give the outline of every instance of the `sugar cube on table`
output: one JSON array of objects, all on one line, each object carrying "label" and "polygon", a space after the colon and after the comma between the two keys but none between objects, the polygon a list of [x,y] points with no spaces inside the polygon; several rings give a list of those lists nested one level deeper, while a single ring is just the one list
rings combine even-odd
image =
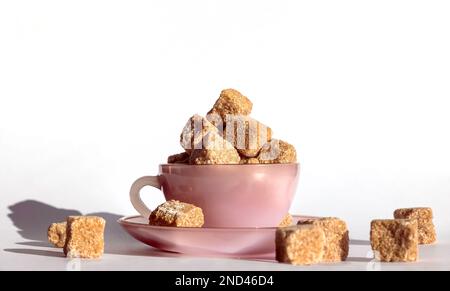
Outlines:
[{"label": "sugar cube on table", "polygon": [[65,244],[66,240],[66,231],[67,223],[65,222],[61,222],[57,223],[52,223],[49,227],[47,233],[49,242],[53,244],[55,246],[59,248],[63,248]]},{"label": "sugar cube on table", "polygon": [[325,236],[325,240],[324,253],[322,261],[325,262],[335,262],[344,261],[347,259],[349,251],[349,234],[346,222],[338,218],[328,217],[330,218],[323,218],[304,220],[298,222],[299,225],[314,225],[320,227],[324,232]]},{"label": "sugar cube on table", "polygon": [[413,219],[417,220],[418,228],[419,244],[431,244],[437,241],[435,228],[433,222],[433,213],[431,208],[420,207],[422,208],[404,208],[395,210],[394,215],[394,219]]},{"label": "sugar cube on table", "polygon": [[387,262],[410,262],[417,261],[418,257],[418,225],[416,220],[402,219],[387,219],[383,220],[373,220],[371,223],[371,229],[370,236],[372,249],[377,253],[378,253],[380,261]]},{"label": "sugar cube on table", "polygon": [[67,237],[64,249],[65,256],[72,258],[82,258],[91,259],[100,258],[104,252],[104,233],[106,221],[103,218],[94,216],[71,216],[67,218]]},{"label": "sugar cube on table", "polygon": [[320,227],[313,225],[297,225],[295,226],[278,228],[276,232],[276,238],[275,242],[276,246],[276,257],[277,261],[297,265],[309,265],[321,262],[324,254],[325,239],[325,235],[323,231]]}]

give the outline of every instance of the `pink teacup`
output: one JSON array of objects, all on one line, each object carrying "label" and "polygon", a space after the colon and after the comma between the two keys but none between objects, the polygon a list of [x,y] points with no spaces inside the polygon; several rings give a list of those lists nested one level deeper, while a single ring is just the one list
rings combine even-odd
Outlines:
[{"label": "pink teacup", "polygon": [[177,200],[195,205],[202,208],[205,218],[204,227],[272,227],[277,226],[288,212],[295,194],[300,171],[300,165],[296,163],[290,164],[259,164],[237,165],[201,165],[167,164],[159,165],[159,176],[149,176],[138,179],[132,186],[130,192],[130,199],[135,209],[144,217],[150,217],[151,210],[143,203],[140,197],[140,190],[145,186],[151,186],[163,190],[166,200]]}]

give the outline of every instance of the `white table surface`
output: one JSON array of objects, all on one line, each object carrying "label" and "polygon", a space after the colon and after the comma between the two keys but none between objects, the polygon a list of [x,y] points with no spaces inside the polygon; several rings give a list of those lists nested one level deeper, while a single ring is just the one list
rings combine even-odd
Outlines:
[{"label": "white table surface", "polygon": [[444,239],[434,245],[420,247],[420,261],[416,263],[379,263],[372,259],[368,240],[352,240],[348,261],[336,264],[322,264],[311,266],[293,266],[268,260],[256,260],[198,257],[194,257],[162,252],[136,241],[126,234],[115,221],[117,217],[113,215],[103,214],[109,226],[106,233],[106,252],[101,260],[71,260],[64,257],[61,250],[49,246],[45,239],[46,235],[45,222],[36,216],[23,220],[17,217],[2,218],[0,227],[2,235],[0,237],[0,270],[187,270],[228,270],[235,271],[258,270],[356,270],[450,270],[450,240]]}]

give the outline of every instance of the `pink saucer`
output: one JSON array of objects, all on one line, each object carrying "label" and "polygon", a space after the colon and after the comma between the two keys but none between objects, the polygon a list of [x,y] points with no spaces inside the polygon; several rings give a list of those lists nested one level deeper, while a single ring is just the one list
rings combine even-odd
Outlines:
[{"label": "pink saucer", "polygon": [[[161,250],[192,255],[228,257],[257,258],[265,258],[273,259],[275,252],[275,235],[276,227],[260,228],[179,228],[159,226],[152,226],[148,224],[148,220],[140,216],[132,216],[119,219],[118,222],[128,233],[136,239],[146,244]],[[300,220],[314,218],[306,216],[293,216],[293,224]]]}]

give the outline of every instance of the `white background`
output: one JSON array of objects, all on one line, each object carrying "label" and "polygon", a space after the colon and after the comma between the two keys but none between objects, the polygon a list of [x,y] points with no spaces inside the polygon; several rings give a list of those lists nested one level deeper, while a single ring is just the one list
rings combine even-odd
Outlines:
[{"label": "white background", "polygon": [[[296,145],[302,167],[301,180],[292,213],[341,217],[347,220],[353,237],[367,240],[370,220],[374,218],[389,218],[396,207],[432,206],[440,236],[450,236],[450,131],[450,3],[446,1],[259,1],[0,1],[0,220],[2,231],[16,231],[7,217],[8,206],[31,199],[60,208],[75,209],[84,213],[104,211],[123,215],[135,213],[128,200],[129,185],[139,176],[156,173],[158,166],[169,155],[180,151],[178,140],[180,131],[189,116],[195,113],[206,114],[223,88],[234,87],[247,95],[254,103],[253,116],[272,127],[276,136]],[[147,200],[153,207],[164,199],[156,190],[145,190],[153,198]]]}]

